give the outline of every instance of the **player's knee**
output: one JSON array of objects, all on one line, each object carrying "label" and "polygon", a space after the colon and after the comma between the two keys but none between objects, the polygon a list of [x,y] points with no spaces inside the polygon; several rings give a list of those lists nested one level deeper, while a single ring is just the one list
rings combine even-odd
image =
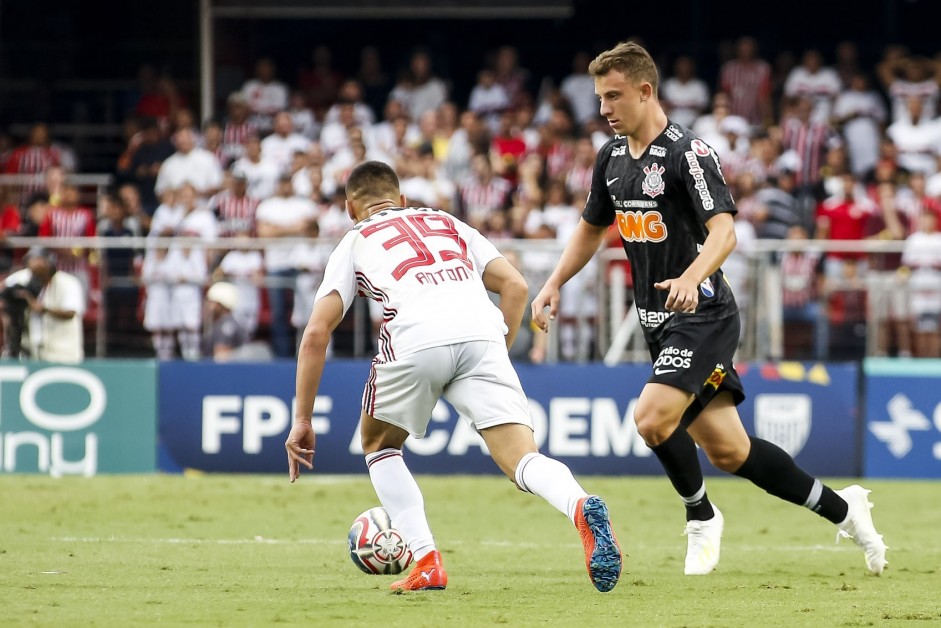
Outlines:
[{"label": "player's knee", "polygon": [[704,447],[707,457],[712,465],[721,470],[729,473],[733,473],[741,467],[748,455],[748,450],[730,446],[726,447]]},{"label": "player's knee", "polygon": [[652,447],[658,445],[667,439],[675,430],[679,422],[679,417],[667,408],[651,405],[641,407],[639,403],[635,410],[634,417],[638,432],[648,446]]}]

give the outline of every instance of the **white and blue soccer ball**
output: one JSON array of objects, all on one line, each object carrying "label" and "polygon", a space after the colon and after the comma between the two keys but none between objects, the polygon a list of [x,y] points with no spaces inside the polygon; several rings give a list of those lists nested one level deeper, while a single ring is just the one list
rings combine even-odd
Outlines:
[{"label": "white and blue soccer ball", "polygon": [[387,511],[382,507],[374,507],[360,514],[354,521],[350,529],[348,537],[349,553],[354,564],[362,571],[368,574],[400,574],[412,563],[412,554],[403,538],[393,526]]}]

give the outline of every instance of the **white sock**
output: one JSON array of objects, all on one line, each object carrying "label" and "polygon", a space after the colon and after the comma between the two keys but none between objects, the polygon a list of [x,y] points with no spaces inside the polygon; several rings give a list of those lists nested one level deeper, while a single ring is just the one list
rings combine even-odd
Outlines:
[{"label": "white sock", "polygon": [[175,338],[172,332],[155,332],[153,335],[153,340],[156,356],[159,360],[172,360],[175,355],[175,351],[176,347]]},{"label": "white sock", "polygon": [[516,484],[523,490],[540,496],[565,515],[574,523],[575,509],[579,500],[588,496],[587,492],[580,486],[567,466],[556,460],[545,456],[537,452],[531,452],[524,455],[518,464],[515,473]]},{"label": "white sock", "polygon": [[422,493],[404,462],[401,450],[389,448],[365,455],[371,481],[379,499],[388,513],[394,526],[399,532],[408,545],[416,562],[435,549],[433,537],[425,513]]},{"label": "white sock", "polygon": [[201,356],[201,352],[200,341],[201,339],[199,331],[185,330],[181,330],[178,334],[182,357],[186,360],[191,361],[199,360]]}]

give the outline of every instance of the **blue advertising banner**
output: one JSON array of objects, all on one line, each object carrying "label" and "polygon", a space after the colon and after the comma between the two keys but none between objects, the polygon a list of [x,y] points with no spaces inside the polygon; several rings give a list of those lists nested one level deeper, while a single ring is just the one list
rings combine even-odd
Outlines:
[{"label": "blue advertising banner", "polygon": [[[160,415],[159,427],[160,467],[169,472],[188,468],[225,472],[286,472],[286,460],[283,443],[291,425],[295,367],[292,362],[228,365],[174,362],[161,364],[159,381]],[[566,462],[578,474],[661,474],[660,465],[635,430],[633,408],[650,371],[649,365],[593,365],[517,366],[528,396],[538,444],[543,452]],[[853,365],[811,365],[788,363],[777,365],[740,365],[739,369],[749,398],[739,407],[747,430],[784,447],[806,470],[819,475],[853,475],[858,473],[857,434],[857,368]],[[324,473],[359,473],[365,470],[357,430],[363,384],[369,372],[369,361],[335,361],[326,365],[313,419],[318,436],[314,468]],[[500,473],[485,451],[481,437],[443,401],[435,409],[425,438],[406,442],[408,464],[415,473]]]},{"label": "blue advertising banner", "polygon": [[941,360],[911,359],[867,359],[864,364],[866,379],[866,424],[864,446],[864,470],[867,477],[941,478],[941,384]]}]

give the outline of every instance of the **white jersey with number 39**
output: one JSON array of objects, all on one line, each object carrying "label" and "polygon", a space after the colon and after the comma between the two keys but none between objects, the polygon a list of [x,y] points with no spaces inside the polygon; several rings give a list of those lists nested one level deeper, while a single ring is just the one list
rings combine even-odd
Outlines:
[{"label": "white jersey with number 39", "polygon": [[315,302],[334,291],[340,295],[346,312],[357,293],[379,301],[383,309],[383,319],[379,335],[379,358],[390,361],[422,349],[473,340],[491,340],[502,343],[507,331],[501,311],[492,303],[483,284],[482,275],[488,263],[501,255],[493,245],[476,230],[443,211],[429,208],[394,208],[381,211],[358,223],[344,237],[330,256]]}]

